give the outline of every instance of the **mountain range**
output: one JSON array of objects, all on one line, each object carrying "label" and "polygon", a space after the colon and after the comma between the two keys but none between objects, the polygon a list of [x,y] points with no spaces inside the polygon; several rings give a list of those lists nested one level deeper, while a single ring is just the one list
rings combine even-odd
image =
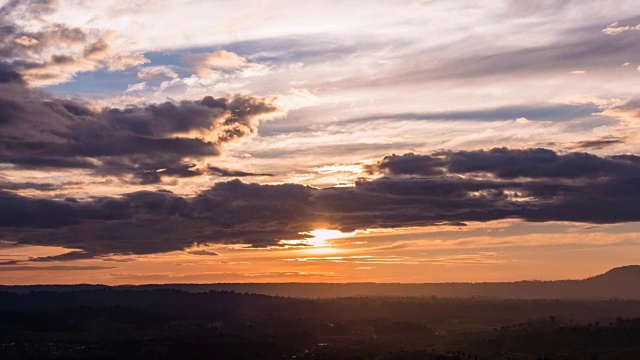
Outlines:
[{"label": "mountain range", "polygon": [[539,298],[552,299],[640,299],[640,265],[631,265],[612,269],[602,274],[579,280],[496,282],[470,283],[296,283],[225,283],[203,284],[161,284],[109,286],[84,284],[72,285],[34,285],[0,286],[0,291],[19,293],[34,291],[49,291],[58,292],[103,289],[150,290],[157,289],[175,289],[194,293],[212,291],[229,291],[277,296],[307,298],[323,298],[369,296],[426,296],[449,297],[491,297],[511,299],[535,299]]}]

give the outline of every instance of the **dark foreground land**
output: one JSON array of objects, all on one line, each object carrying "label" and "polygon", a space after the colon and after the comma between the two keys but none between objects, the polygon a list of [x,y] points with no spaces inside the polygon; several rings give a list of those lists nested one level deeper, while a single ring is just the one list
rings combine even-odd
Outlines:
[{"label": "dark foreground land", "polygon": [[107,287],[100,285],[46,286],[0,286],[0,360],[25,359],[382,359],[640,359],[640,266],[627,266],[587,279],[570,281],[463,284],[184,284]]},{"label": "dark foreground land", "polygon": [[640,359],[640,300],[537,300],[482,298],[391,297],[358,297],[327,299],[301,299],[218,291],[191,293],[173,289],[138,290],[126,289],[96,289],[62,292],[41,291],[24,293],[0,292],[0,359],[347,359]]}]

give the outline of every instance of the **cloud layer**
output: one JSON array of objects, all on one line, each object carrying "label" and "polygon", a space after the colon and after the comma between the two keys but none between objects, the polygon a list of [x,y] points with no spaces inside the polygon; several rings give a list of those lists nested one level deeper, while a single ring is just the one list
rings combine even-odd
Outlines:
[{"label": "cloud layer", "polygon": [[20,75],[5,64],[0,70],[0,103],[2,107],[0,114],[0,163],[11,164],[17,169],[87,169],[98,175],[130,176],[133,183],[158,183],[163,176],[178,177],[189,177],[199,175],[204,171],[198,168],[194,161],[205,157],[218,156],[224,144],[255,134],[261,117],[275,113],[278,109],[267,99],[245,96],[237,96],[216,98],[208,96],[196,101],[183,101],[96,110],[81,102],[54,98],[28,88]]},{"label": "cloud layer", "polygon": [[0,215],[1,238],[21,244],[61,246],[77,250],[51,259],[59,260],[122,254],[146,254],[188,249],[195,244],[244,244],[255,247],[276,246],[304,237],[303,233],[321,227],[349,232],[360,229],[413,227],[515,218],[533,222],[568,221],[592,223],[614,223],[640,220],[640,157],[629,155],[602,157],[584,153],[559,154],[545,149],[520,150],[498,148],[486,151],[440,152],[428,155],[409,154],[388,156],[369,168],[373,172],[381,172],[386,175],[377,179],[357,181],[354,188],[341,187],[318,189],[296,184],[266,185],[244,183],[238,180],[218,183],[190,198],[163,191],[139,191],[116,197],[98,197],[87,200],[45,200],[3,192],[0,201],[5,205]]}]

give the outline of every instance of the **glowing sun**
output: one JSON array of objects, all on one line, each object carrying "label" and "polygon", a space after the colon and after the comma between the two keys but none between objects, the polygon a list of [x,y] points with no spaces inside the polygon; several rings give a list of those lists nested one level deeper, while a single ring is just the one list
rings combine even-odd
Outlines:
[{"label": "glowing sun", "polygon": [[350,233],[344,233],[338,230],[319,229],[308,232],[304,234],[314,236],[306,239],[311,245],[318,246],[328,245],[327,240],[347,237],[353,235]]},{"label": "glowing sun", "polygon": [[304,246],[310,246],[315,248],[322,247],[330,247],[333,245],[327,241],[329,240],[343,238],[352,236],[356,233],[348,233],[342,232],[338,230],[320,229],[310,231],[306,232],[299,233],[303,236],[302,239],[296,240],[281,240],[280,242],[281,244],[297,246],[303,245]]}]

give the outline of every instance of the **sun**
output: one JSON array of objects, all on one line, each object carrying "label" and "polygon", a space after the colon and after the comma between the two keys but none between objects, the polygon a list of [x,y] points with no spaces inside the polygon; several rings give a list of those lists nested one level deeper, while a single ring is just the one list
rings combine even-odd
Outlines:
[{"label": "sun", "polygon": [[311,231],[307,234],[313,235],[313,239],[317,241],[321,241],[333,239],[347,236],[351,236],[350,235],[349,233],[344,233],[338,230],[319,229]]},{"label": "sun", "polygon": [[315,248],[329,247],[333,246],[328,240],[343,238],[349,237],[355,235],[355,232],[351,233],[346,233],[341,231],[322,228],[306,232],[298,233],[303,237],[297,240],[281,240],[280,244],[295,246],[307,246]]},{"label": "sun", "polygon": [[352,233],[345,233],[338,230],[322,229],[317,229],[303,234],[306,235],[310,235],[313,237],[305,237],[306,242],[310,245],[315,246],[330,246],[327,240],[342,238],[352,236]]}]

